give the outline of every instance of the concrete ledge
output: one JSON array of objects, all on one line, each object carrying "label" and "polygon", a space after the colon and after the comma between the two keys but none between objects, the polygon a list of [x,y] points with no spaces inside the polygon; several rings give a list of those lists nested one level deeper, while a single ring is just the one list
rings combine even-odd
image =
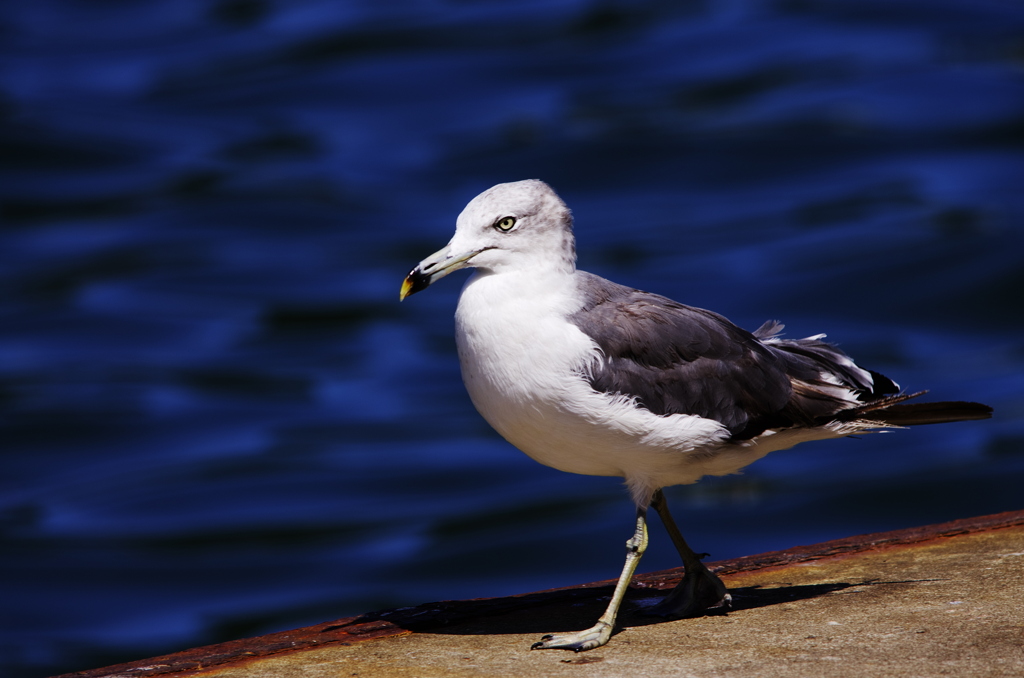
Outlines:
[{"label": "concrete ledge", "polygon": [[603,609],[614,582],[609,581],[509,597],[435,603],[342,619],[301,629],[203,647],[128,664],[68,674],[61,678],[97,678],[201,675],[222,678],[258,676],[335,676],[386,677],[557,675],[585,671],[587,675],[702,676],[1024,676],[1024,510],[899,531],[855,537],[708,564],[723,577],[735,599],[729,614],[668,622],[638,614],[644,603],[675,585],[682,573],[677,569],[637,576],[620,619],[623,628],[607,647],[577,655],[561,651],[529,651],[530,644],[543,634],[589,627]]}]

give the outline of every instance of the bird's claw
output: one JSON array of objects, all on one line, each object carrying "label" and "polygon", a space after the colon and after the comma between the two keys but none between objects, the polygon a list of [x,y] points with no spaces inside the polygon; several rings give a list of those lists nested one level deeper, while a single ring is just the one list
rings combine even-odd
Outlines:
[{"label": "bird's claw", "polygon": [[593,649],[607,644],[612,634],[612,628],[608,623],[598,622],[595,626],[580,632],[559,635],[549,634],[543,636],[541,640],[531,645],[531,650],[538,649],[563,649],[581,652]]}]

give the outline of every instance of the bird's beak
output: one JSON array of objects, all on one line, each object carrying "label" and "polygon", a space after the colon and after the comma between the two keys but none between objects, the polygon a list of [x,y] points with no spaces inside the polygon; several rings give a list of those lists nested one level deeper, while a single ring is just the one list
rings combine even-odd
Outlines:
[{"label": "bird's beak", "polygon": [[400,292],[400,301],[407,297],[426,288],[435,281],[447,275],[452,272],[468,266],[471,259],[486,248],[460,253],[453,253],[450,242],[449,245],[423,260],[407,275],[402,284]]}]

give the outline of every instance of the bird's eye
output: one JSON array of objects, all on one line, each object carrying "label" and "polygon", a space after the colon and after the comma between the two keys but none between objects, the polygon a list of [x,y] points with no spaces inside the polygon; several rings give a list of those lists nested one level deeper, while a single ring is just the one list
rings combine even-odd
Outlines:
[{"label": "bird's eye", "polygon": [[494,227],[501,231],[506,232],[512,229],[516,222],[515,217],[508,216],[503,218],[502,218],[495,222]]}]

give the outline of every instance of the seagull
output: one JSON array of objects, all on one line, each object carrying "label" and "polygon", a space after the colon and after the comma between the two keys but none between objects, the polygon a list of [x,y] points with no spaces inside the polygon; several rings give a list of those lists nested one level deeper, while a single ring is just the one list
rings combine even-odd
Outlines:
[{"label": "seagull", "polygon": [[579,632],[545,635],[531,648],[582,651],[605,645],[613,634],[619,608],[648,541],[647,511],[654,507],[681,557],[686,573],[676,588],[649,612],[672,618],[695,617],[712,608],[727,609],[732,599],[722,581],[705,566],[684,539],[669,512],[662,488],[734,473],[771,452],[805,442],[914,425],[989,418],[991,407],[971,402],[905,403],[924,392],[906,394],[889,378],[860,366],[820,334],[802,339],[783,339],[779,321],[769,321],[751,334],[718,314],[619,284],[577,269],[572,214],[564,202],[541,180],[498,184],[475,197],[459,215],[451,242],[416,265],[401,284],[400,300],[457,270],[475,268],[461,292],[455,316],[455,333],[463,380],[475,408],[502,437],[539,463],[570,473],[623,477],[636,508],[635,533],[626,543],[627,557],[608,607],[593,627]]}]

